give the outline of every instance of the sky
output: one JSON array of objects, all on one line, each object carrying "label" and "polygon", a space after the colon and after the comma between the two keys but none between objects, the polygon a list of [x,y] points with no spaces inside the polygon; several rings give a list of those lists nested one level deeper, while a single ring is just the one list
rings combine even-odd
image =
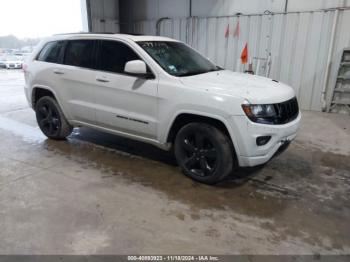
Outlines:
[{"label": "sky", "polygon": [[75,32],[82,31],[82,24],[80,4],[80,0],[0,0],[0,36],[8,35],[12,34],[19,38],[32,38],[49,36],[55,34],[60,33]]}]

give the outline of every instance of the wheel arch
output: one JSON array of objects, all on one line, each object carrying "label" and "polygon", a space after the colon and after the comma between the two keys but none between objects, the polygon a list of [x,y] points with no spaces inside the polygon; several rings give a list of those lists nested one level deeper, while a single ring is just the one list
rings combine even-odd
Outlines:
[{"label": "wheel arch", "polygon": [[37,102],[41,97],[45,96],[49,96],[55,99],[67,120],[70,121],[71,117],[70,116],[69,111],[67,111],[60,101],[60,99],[56,92],[51,88],[47,86],[39,85],[35,85],[37,86],[33,86],[31,94],[31,105],[34,110],[35,110],[35,106]]},{"label": "wheel arch", "polygon": [[228,125],[227,120],[223,117],[203,114],[195,112],[180,112],[172,120],[167,132],[166,137],[166,142],[173,145],[176,135],[181,128],[187,124],[195,122],[206,123],[214,126],[227,135],[231,142],[236,155],[239,153],[238,148],[236,141],[234,141],[234,137],[232,132]]},{"label": "wheel arch", "polygon": [[46,86],[35,86],[32,88],[31,101],[32,106],[35,110],[35,106],[37,102],[41,97],[45,96],[49,96],[53,98],[58,102],[58,100],[55,92],[50,88]]}]

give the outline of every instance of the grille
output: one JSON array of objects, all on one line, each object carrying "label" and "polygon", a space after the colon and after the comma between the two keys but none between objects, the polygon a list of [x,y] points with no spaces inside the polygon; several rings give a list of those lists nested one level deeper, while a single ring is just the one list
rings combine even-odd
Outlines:
[{"label": "grille", "polygon": [[296,98],[293,98],[293,99],[277,104],[275,104],[275,108],[277,112],[278,117],[277,118],[275,124],[285,124],[290,122],[294,120],[298,117],[299,111],[298,103]]}]

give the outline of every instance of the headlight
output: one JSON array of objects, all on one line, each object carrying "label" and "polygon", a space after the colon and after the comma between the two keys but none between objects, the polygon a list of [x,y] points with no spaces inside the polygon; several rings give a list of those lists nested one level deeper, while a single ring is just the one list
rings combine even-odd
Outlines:
[{"label": "headlight", "polygon": [[277,112],[274,105],[270,104],[262,105],[255,105],[243,104],[242,106],[243,110],[249,119],[254,122],[261,123],[270,123],[268,124],[274,123],[277,117]]}]

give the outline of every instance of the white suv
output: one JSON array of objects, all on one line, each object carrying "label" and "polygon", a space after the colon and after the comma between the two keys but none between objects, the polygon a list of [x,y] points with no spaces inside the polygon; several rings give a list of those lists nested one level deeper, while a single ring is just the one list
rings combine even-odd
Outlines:
[{"label": "white suv", "polygon": [[166,150],[173,149],[178,163],[186,175],[198,181],[209,184],[217,183],[230,174],[235,166],[254,166],[264,164],[295,138],[301,117],[294,91],[291,87],[267,78],[234,72],[222,69],[185,44],[169,38],[149,36],[139,36],[116,34],[71,34],[55,36],[42,42],[24,67],[26,84],[25,93],[30,104],[35,111],[39,127],[46,136],[53,139],[63,139],[70,135],[73,127],[88,127],[152,144]]}]

